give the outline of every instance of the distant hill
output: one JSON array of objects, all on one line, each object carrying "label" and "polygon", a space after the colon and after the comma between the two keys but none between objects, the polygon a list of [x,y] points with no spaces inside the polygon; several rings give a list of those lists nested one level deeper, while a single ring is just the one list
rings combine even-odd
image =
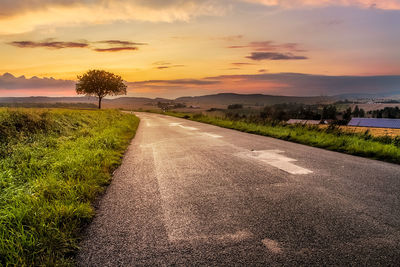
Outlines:
[{"label": "distant hill", "polygon": [[202,96],[188,97],[181,97],[176,99],[175,101],[180,102],[202,104],[209,104],[226,105],[238,103],[248,105],[271,105],[285,103],[297,103],[312,104],[332,102],[336,98],[323,96],[311,97],[284,96],[267,95],[259,94],[244,94],[224,93],[219,94],[209,95]]},{"label": "distant hill", "polygon": [[[96,97],[79,96],[75,97],[52,97],[37,96],[33,97],[0,97],[0,103],[66,103],[64,102],[73,103],[83,102],[86,103],[96,102],[98,101]],[[105,102],[128,103],[155,102],[160,101],[173,101],[168,99],[158,98],[154,99],[141,97],[119,97],[121,98],[110,99],[106,99],[102,100]]]},{"label": "distant hill", "polygon": [[[80,107],[76,104],[81,104],[81,107],[92,107],[93,105],[97,105],[98,101],[97,97],[76,96],[78,97],[49,97],[39,96],[37,97],[6,97],[0,98],[0,106],[13,107],[68,107],[64,104],[73,104],[69,106]],[[159,98],[154,99],[142,97],[121,97],[113,99],[103,99],[103,106],[106,108],[123,108],[127,109],[144,108],[149,108],[153,106],[156,106],[158,102],[173,102],[174,100]],[[85,106],[82,104],[87,104],[90,106]]]},{"label": "distant hill", "polygon": [[[103,101],[104,107],[113,108],[127,108],[125,109],[142,108],[156,106],[158,102],[169,102],[184,103],[188,105],[205,106],[224,106],[232,104],[257,105],[271,105],[283,103],[301,103],[308,104],[327,103],[334,102],[336,98],[330,97],[305,97],[283,96],[278,96],[258,94],[245,94],[223,93],[222,94],[188,97],[182,97],[175,99],[156,98],[154,99],[142,97],[121,97],[113,99],[104,99]],[[48,103],[52,104],[61,103],[84,103],[97,104],[97,98],[93,97],[41,97],[12,97],[0,98],[0,103],[24,103],[37,104]]]},{"label": "distant hill", "polygon": [[97,102],[96,98],[92,97],[49,97],[40,96],[36,97],[1,97],[0,99],[0,103],[64,103],[66,102],[71,103],[86,103]]}]

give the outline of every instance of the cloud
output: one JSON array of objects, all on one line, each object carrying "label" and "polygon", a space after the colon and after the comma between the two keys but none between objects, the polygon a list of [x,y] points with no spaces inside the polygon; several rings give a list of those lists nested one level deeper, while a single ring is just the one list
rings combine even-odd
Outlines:
[{"label": "cloud", "polygon": [[265,52],[254,52],[250,54],[252,55],[245,57],[247,58],[258,61],[263,60],[303,60],[308,59],[308,58],[304,56],[300,56],[294,55],[291,53],[285,53]]},{"label": "cloud", "polygon": [[90,45],[89,44],[85,42],[68,42],[48,41],[39,42],[29,41],[15,41],[8,44],[21,48],[38,48],[38,47],[54,49],[73,48],[86,48]]},{"label": "cloud", "polygon": [[[130,51],[134,51],[140,49],[134,45],[148,45],[144,43],[138,43],[129,41],[117,40],[112,40],[92,42],[83,41],[79,42],[73,42],[55,41],[52,39],[47,39],[49,40],[39,42],[33,41],[14,41],[7,44],[20,48],[43,48],[54,49],[77,48],[87,48],[97,52],[113,52]],[[120,46],[96,47],[92,46],[100,43],[108,45],[118,45]]]},{"label": "cloud", "polygon": [[154,62],[153,65],[157,66],[155,68],[159,70],[169,69],[170,68],[183,67],[186,65],[178,64],[173,64],[169,62],[163,61],[156,61],[158,62]]},{"label": "cloud", "polygon": [[306,50],[299,48],[300,44],[296,43],[284,43],[280,44],[273,41],[262,41],[260,42],[252,42],[246,45],[237,45],[229,46],[228,48],[234,49],[243,48],[249,48],[253,50],[258,51],[266,52],[283,50],[287,51],[296,52],[305,52]]},{"label": "cloud", "polygon": [[231,9],[235,2],[245,2],[265,5],[274,7],[291,8],[338,6],[350,6],[362,8],[368,8],[388,10],[400,10],[400,0],[286,0],[163,0],[86,0],[82,1],[76,0],[1,0],[0,21],[0,34],[17,34],[32,31],[41,27],[46,27],[71,26],[85,24],[102,24],[111,23],[117,21],[140,21],[161,22],[188,21],[195,17],[202,16],[219,16],[224,14]]},{"label": "cloud", "polygon": [[235,62],[230,64],[233,64],[231,65],[238,66],[253,65],[254,65],[254,63],[242,62]]},{"label": "cloud", "polygon": [[161,70],[172,68],[180,67],[184,67],[186,65],[171,65],[169,66],[160,66],[156,67],[156,69]]},{"label": "cloud", "polygon": [[[263,60],[302,60],[309,59],[305,56],[299,56],[292,53],[295,52],[305,52],[306,50],[300,48],[298,43],[284,43],[280,44],[273,41],[263,41],[259,42],[251,42],[246,45],[237,45],[227,47],[233,49],[237,49],[244,48],[251,49],[256,52],[252,52],[251,55],[246,57],[246,58],[258,61]],[[239,65],[252,64],[250,63],[239,63],[233,63],[233,64]]]},{"label": "cloud", "polygon": [[237,84],[246,84],[250,87],[262,89],[263,88],[268,92],[281,95],[297,95],[301,96],[322,95],[333,95],[357,93],[372,94],[400,94],[400,75],[365,76],[336,76],[318,75],[295,73],[263,73],[261,74],[239,75],[226,75],[206,78],[214,81],[216,80],[222,83],[233,81]]},{"label": "cloud", "polygon": [[275,6],[287,8],[317,7],[336,6],[351,6],[361,8],[373,8],[385,10],[400,10],[400,0],[347,0],[243,0],[247,2],[262,4],[269,6]]},{"label": "cloud", "polygon": [[162,66],[167,66],[172,64],[172,63],[164,61],[157,61],[152,63],[153,65]]},{"label": "cloud", "polygon": [[244,93],[259,93],[277,95],[302,96],[307,96],[351,94],[366,94],[389,95],[400,94],[400,75],[387,76],[336,76],[318,75],[295,73],[269,73],[261,72],[257,74],[231,75],[226,75],[207,77],[202,79],[164,80],[154,80],[130,83],[129,86],[135,91],[139,89],[145,90],[153,94],[162,93],[164,97],[169,95],[168,91],[174,91],[173,96],[178,92],[194,92],[203,94],[227,92]]},{"label": "cloud", "polygon": [[127,47],[123,46],[125,47],[119,47],[103,48],[94,48],[93,51],[100,52],[113,52],[130,51],[134,51],[139,49],[136,47]]},{"label": "cloud", "polygon": [[[326,95],[355,94],[359,93],[366,94],[388,94],[386,95],[400,94],[400,75],[384,76],[334,76],[318,75],[295,73],[256,73],[258,74],[228,75],[209,77],[197,79],[155,80],[151,80],[132,82],[128,82],[127,84],[131,93],[141,92],[144,96],[149,95],[161,97],[180,96],[190,94],[203,94],[227,92],[246,93],[259,93],[279,95],[306,96]],[[41,78],[33,77],[29,79],[23,76],[16,77],[6,72],[4,75],[0,75],[0,92],[3,96],[4,94],[14,95],[18,92],[22,95],[74,95],[75,81],[69,80],[60,80],[52,78]]]},{"label": "cloud", "polygon": [[213,40],[221,40],[230,42],[235,41],[241,40],[243,37],[243,35],[229,35],[231,36],[226,36],[216,37],[210,38]]},{"label": "cloud", "polygon": [[163,1],[159,0],[86,0],[84,1],[72,0],[7,0],[1,2],[0,19],[0,34],[14,34],[28,32],[34,30],[39,27],[43,27],[71,26],[83,24],[105,24],[117,21],[141,21],[160,22],[189,21],[191,18],[204,15],[222,15],[228,7],[225,4],[215,0],[167,0]]},{"label": "cloud", "polygon": [[199,9],[203,6],[211,6],[215,5],[216,1],[204,0],[130,0],[87,0],[83,1],[77,0],[16,0],[8,1],[2,2],[2,9],[1,16],[12,16],[21,13],[42,10],[47,10],[55,8],[69,8],[69,9],[86,7],[96,11],[96,7],[110,8],[110,11],[117,6],[121,6],[121,8],[130,9],[134,7],[143,9],[156,10],[160,10]]},{"label": "cloud", "polygon": [[156,67],[157,69],[161,70],[170,68],[170,66],[160,66]]},{"label": "cloud", "polygon": [[149,45],[146,43],[140,43],[128,41],[114,40],[105,40],[103,41],[98,41],[97,43],[107,44],[112,45],[129,46],[134,46],[145,45]]},{"label": "cloud", "polygon": [[202,80],[196,79],[176,79],[174,80],[151,80],[136,82],[131,82],[127,84],[135,86],[150,85],[199,85],[197,86],[206,85],[217,84],[221,82],[217,80],[203,79]]},{"label": "cloud", "polygon": [[43,89],[47,90],[49,89],[53,90],[69,88],[75,88],[75,82],[70,80],[62,80],[51,78],[39,78],[35,76],[29,79],[24,76],[16,77],[9,73],[4,73],[6,74],[0,75],[0,90],[30,89]]},{"label": "cloud", "polygon": [[[10,17],[25,13],[33,12],[48,11],[62,9],[66,11],[80,10],[85,9],[93,12],[87,13],[87,17],[95,16],[97,11],[104,9],[108,9],[111,13],[107,18],[108,19],[118,11],[124,20],[129,14],[131,19],[150,20],[158,20],[153,17],[145,18],[146,15],[159,15],[158,21],[181,19],[186,19],[198,15],[206,15],[218,13],[227,8],[229,1],[213,0],[87,0],[83,1],[79,0],[6,0],[1,2],[1,8],[0,17]],[[247,2],[271,6],[275,6],[287,8],[315,7],[334,6],[352,6],[362,8],[374,8],[392,10],[400,10],[400,0],[302,0],[237,0],[241,2]],[[114,17],[114,21],[122,18]],[[144,11],[148,11],[143,14],[139,14]]]}]

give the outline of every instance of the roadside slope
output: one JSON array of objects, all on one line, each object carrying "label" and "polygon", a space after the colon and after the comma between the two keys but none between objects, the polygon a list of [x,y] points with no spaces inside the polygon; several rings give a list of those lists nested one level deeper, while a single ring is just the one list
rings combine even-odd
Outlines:
[{"label": "roadside slope", "polygon": [[80,229],[93,217],[94,213],[91,203],[110,181],[111,173],[120,164],[122,155],[130,140],[134,135],[139,122],[137,117],[120,113],[119,111],[90,111],[59,109],[0,109],[0,265],[33,266],[45,266],[68,265],[73,263],[71,255],[76,252]]}]

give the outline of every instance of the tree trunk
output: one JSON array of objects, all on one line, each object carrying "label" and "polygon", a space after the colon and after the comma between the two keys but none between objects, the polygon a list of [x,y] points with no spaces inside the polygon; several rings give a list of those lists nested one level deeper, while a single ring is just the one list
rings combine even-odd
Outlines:
[{"label": "tree trunk", "polygon": [[98,97],[99,99],[98,105],[98,109],[101,109],[101,103],[102,97]]}]

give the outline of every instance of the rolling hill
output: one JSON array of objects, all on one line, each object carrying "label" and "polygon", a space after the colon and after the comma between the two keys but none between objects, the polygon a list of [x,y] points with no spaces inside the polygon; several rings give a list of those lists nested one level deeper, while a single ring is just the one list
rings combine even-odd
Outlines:
[{"label": "rolling hill", "polygon": [[[202,107],[207,107],[214,106],[219,107],[237,103],[247,105],[256,106],[271,105],[283,103],[302,103],[306,104],[329,103],[335,101],[334,97],[319,96],[313,97],[278,96],[258,94],[246,94],[222,93],[220,94],[189,97],[181,97],[176,99],[154,98],[156,99],[141,97],[122,97],[111,99],[104,99],[103,102],[104,107],[109,108],[123,108],[127,109],[148,108],[157,105],[158,102],[183,103],[189,106],[194,105]],[[75,103],[84,103],[97,104],[97,98],[93,97],[40,97],[12,97],[0,98],[0,104],[10,103],[21,104],[27,103],[32,104],[38,104]]]}]

